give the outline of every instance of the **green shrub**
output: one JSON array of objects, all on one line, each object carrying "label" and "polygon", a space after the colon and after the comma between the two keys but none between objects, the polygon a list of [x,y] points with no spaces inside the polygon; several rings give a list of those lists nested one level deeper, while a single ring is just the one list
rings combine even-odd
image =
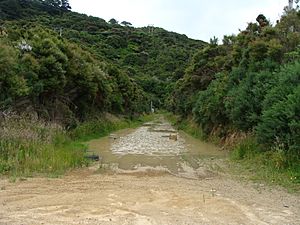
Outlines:
[{"label": "green shrub", "polygon": [[232,86],[229,92],[226,97],[225,105],[227,114],[230,119],[231,123],[237,128],[241,130],[246,131],[251,130],[255,126],[256,126],[260,119],[262,110],[262,102],[263,102],[267,92],[276,84],[276,76],[272,73],[268,71],[264,71],[256,73],[253,72],[244,74],[244,78],[240,80],[238,86]]},{"label": "green shrub", "polygon": [[236,146],[231,153],[231,159],[236,160],[242,160],[251,158],[255,155],[259,153],[260,149],[260,147],[255,139],[251,137],[249,137]]},{"label": "green shrub", "polygon": [[298,157],[293,154],[288,153],[280,146],[267,151],[259,144],[258,144],[256,139],[252,137],[248,137],[233,149],[230,156],[231,160],[239,163],[234,163],[233,171],[237,172],[240,176],[241,174],[245,175],[251,179],[261,182],[267,182],[271,184],[278,184],[282,186],[286,187],[290,190],[296,191],[300,191],[299,187],[300,179],[300,169],[299,165],[300,161],[299,155]]},{"label": "green shrub", "polygon": [[218,74],[217,79],[212,82],[205,91],[199,91],[198,98],[196,104],[193,110],[195,120],[203,127],[205,132],[208,133],[216,126],[225,125],[228,121],[227,114],[226,116],[225,109],[224,100],[225,100],[228,83],[228,76],[225,74]]},{"label": "green shrub", "polygon": [[279,73],[279,81],[275,87],[268,93],[264,102],[264,108],[261,120],[256,129],[257,137],[259,142],[270,146],[283,145],[284,150],[291,150],[298,154],[300,151],[300,63],[298,63],[284,67]]}]

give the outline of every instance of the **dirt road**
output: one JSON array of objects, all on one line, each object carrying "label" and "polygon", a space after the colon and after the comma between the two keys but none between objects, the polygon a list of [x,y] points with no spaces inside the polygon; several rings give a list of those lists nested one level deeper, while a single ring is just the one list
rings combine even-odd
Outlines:
[{"label": "dirt road", "polygon": [[[261,224],[300,225],[300,196],[289,194],[285,191],[267,187],[259,184],[239,182],[227,174],[220,171],[216,165],[223,161],[222,154],[213,153],[213,158],[206,150],[210,148],[214,153],[214,147],[199,143],[179,133],[177,141],[169,139],[165,135],[175,133],[167,122],[159,125],[142,127],[134,131],[123,131],[103,139],[90,142],[93,151],[98,151],[103,153],[102,167],[96,164],[90,168],[73,171],[64,177],[56,179],[38,178],[28,179],[12,183],[7,180],[0,180],[0,224],[30,225],[35,224],[70,224],[153,225],[234,224],[257,225]],[[147,134],[147,130],[152,133]]]}]

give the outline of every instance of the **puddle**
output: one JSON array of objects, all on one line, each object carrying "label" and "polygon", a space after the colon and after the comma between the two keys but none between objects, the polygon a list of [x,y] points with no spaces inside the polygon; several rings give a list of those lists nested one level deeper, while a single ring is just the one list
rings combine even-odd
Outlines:
[{"label": "puddle", "polygon": [[101,164],[108,166],[112,170],[121,173],[141,172],[160,171],[168,172],[175,175],[179,175],[190,178],[196,178],[203,177],[203,165],[200,159],[208,159],[223,158],[226,153],[222,152],[219,148],[211,144],[205,143],[188,135],[183,132],[176,131],[168,122],[162,120],[158,122],[148,123],[137,129],[128,129],[113,133],[110,136],[95,140],[89,141],[89,150],[97,155],[101,156]]}]

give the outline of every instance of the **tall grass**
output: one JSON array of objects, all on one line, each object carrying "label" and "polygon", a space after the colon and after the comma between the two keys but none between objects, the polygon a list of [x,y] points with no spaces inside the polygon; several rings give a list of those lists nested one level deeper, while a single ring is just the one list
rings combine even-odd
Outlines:
[{"label": "tall grass", "polygon": [[260,182],[265,182],[269,184],[275,184],[280,185],[286,188],[291,191],[300,191],[300,162],[299,157],[296,159],[294,153],[290,153],[285,151],[279,146],[271,150],[267,151],[260,145],[257,142],[254,137],[249,137],[234,147],[231,153],[231,161],[234,163],[232,167],[232,171],[237,174],[241,174],[246,175],[249,179]]},{"label": "tall grass", "polygon": [[36,119],[22,117],[12,113],[11,115],[0,118],[0,174],[29,175],[36,173],[63,173],[68,169],[83,166],[87,163],[84,157],[85,149],[86,147],[82,144],[72,141],[62,127],[57,124],[44,122]]},{"label": "tall grass", "polygon": [[14,175],[19,176],[21,175],[30,176],[37,174],[62,174],[68,170],[74,168],[82,167],[89,164],[85,157],[87,146],[81,142],[108,135],[112,131],[130,127],[137,127],[142,123],[153,119],[153,116],[144,116],[132,121],[130,120],[116,118],[96,119],[82,123],[74,129],[70,131],[63,129],[59,124],[51,123],[14,114],[0,118],[0,174]]}]

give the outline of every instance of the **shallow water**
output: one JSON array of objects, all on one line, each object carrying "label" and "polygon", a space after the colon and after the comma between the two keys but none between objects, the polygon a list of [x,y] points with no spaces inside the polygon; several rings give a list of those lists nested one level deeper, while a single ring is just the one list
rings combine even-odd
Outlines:
[{"label": "shallow water", "polygon": [[[163,170],[173,174],[189,174],[189,176],[195,176],[196,171],[201,165],[201,159],[206,158],[220,158],[224,157],[226,153],[220,150],[217,146],[203,142],[188,135],[183,132],[178,132],[166,121],[162,119],[155,122],[145,124],[141,127],[136,129],[127,129],[111,134],[110,136],[95,140],[89,141],[89,151],[101,156],[101,164],[108,165],[119,171]],[[170,135],[174,138],[178,140],[173,140]]]}]

